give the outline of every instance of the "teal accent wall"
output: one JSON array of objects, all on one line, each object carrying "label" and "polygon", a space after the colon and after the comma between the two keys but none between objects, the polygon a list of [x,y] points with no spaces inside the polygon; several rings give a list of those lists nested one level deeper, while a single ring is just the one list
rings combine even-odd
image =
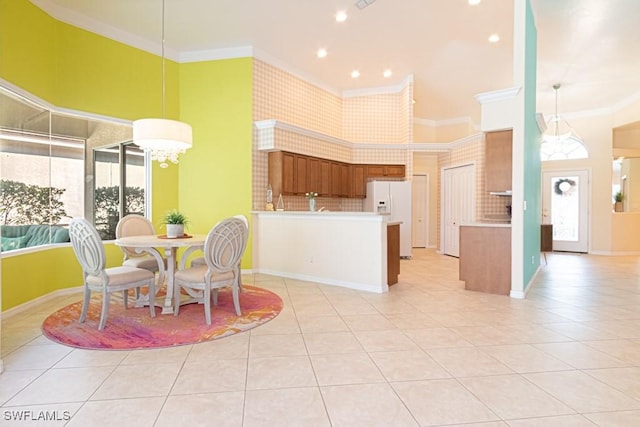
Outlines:
[{"label": "teal accent wall", "polygon": [[527,203],[527,208],[524,212],[523,227],[524,231],[523,246],[524,263],[523,274],[523,283],[526,288],[539,267],[540,259],[541,188],[540,133],[536,120],[536,86],[537,52],[537,31],[530,2],[527,1],[526,10],[525,59],[525,81],[524,85],[525,107],[524,187],[524,199]]}]

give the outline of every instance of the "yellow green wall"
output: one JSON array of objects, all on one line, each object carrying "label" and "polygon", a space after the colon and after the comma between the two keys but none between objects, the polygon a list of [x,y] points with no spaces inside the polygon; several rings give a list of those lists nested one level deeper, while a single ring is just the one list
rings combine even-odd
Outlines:
[{"label": "yellow green wall", "polygon": [[54,99],[55,84],[55,44],[54,35],[56,23],[49,16],[26,0],[0,0],[0,77],[26,89],[44,99]]},{"label": "yellow green wall", "polygon": [[[181,119],[193,126],[194,147],[181,157],[179,168],[179,209],[192,221],[189,230],[194,233],[206,233],[220,219],[242,213],[251,220],[250,214],[252,199],[252,77],[253,63],[252,58],[224,60],[182,64],[180,71],[180,101]],[[250,243],[243,258],[243,268],[251,267],[251,249]]]},{"label": "yellow green wall", "polygon": [[[166,60],[166,116],[190,123],[194,129],[194,148],[182,159],[180,165],[162,169],[152,164],[152,221],[158,227],[165,212],[174,208],[184,210],[194,225],[193,232],[204,232],[224,215],[249,212],[251,205],[251,61],[247,59],[204,63],[180,64]],[[159,57],[55,20],[26,0],[0,0],[0,77],[56,106],[129,120],[162,116],[162,63]],[[2,311],[59,289],[78,286],[82,280],[79,267],[70,247],[6,257],[2,260]],[[119,250],[107,244],[108,265],[117,265],[121,260]],[[250,267],[250,259],[245,261],[246,268]]]}]

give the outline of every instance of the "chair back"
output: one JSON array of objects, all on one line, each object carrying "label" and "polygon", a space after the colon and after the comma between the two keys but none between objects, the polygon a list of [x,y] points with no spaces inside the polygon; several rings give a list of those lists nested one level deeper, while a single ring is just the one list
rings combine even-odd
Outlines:
[{"label": "chair back", "polygon": [[104,247],[98,232],[93,225],[83,218],[73,218],[69,224],[69,233],[74,252],[86,275],[99,276],[106,266],[106,257]]},{"label": "chair back", "polygon": [[244,253],[248,242],[249,229],[249,225],[248,220],[244,215],[240,214],[239,215],[235,215],[234,218],[237,218],[243,221],[245,227],[244,234],[244,238],[243,245],[241,251],[242,255]]},{"label": "chair back", "polygon": [[215,272],[224,272],[236,269],[246,247],[248,229],[245,223],[242,219],[236,217],[232,217],[221,221],[213,227],[206,237],[204,248],[204,255],[205,261],[210,271]]},{"label": "chair back", "polygon": [[[129,214],[120,219],[116,227],[116,238],[143,235],[155,235],[155,230],[153,225],[146,217],[136,214]],[[135,252],[135,249],[127,247],[121,247],[127,258],[143,256],[140,254]]]}]

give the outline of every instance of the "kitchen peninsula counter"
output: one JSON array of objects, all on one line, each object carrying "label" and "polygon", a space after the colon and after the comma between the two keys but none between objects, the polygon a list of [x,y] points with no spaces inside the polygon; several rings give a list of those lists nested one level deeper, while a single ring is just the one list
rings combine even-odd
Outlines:
[{"label": "kitchen peninsula counter", "polygon": [[505,295],[509,295],[511,290],[511,224],[505,223],[494,223],[480,222],[480,223],[460,225],[459,279],[465,282],[465,289],[475,291]]},{"label": "kitchen peninsula counter", "polygon": [[388,292],[387,233],[387,226],[399,223],[388,223],[389,215],[370,212],[349,212],[271,211],[253,211],[252,215],[253,257],[254,272],[274,275],[380,293]]}]

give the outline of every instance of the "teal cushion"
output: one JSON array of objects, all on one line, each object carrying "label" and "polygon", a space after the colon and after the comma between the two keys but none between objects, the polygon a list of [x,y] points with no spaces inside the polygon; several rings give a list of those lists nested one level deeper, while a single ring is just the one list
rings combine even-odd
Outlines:
[{"label": "teal cushion", "polygon": [[8,251],[27,247],[27,244],[29,240],[29,236],[25,236],[15,237],[9,237],[1,236],[1,251]]}]

